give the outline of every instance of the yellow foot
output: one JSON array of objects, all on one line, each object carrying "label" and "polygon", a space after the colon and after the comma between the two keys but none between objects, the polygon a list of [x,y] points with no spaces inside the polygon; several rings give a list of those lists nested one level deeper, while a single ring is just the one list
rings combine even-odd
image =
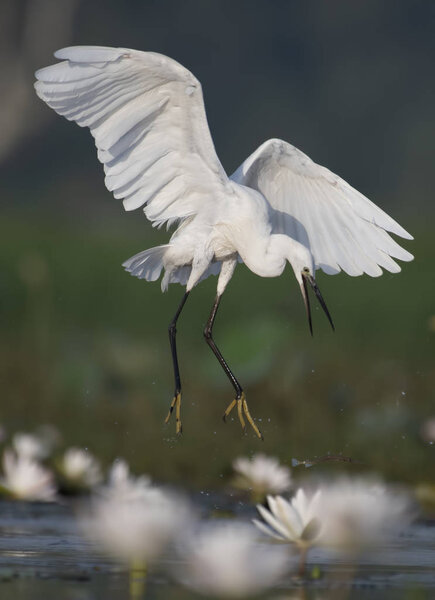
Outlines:
[{"label": "yellow foot", "polygon": [[243,430],[245,430],[245,422],[244,415],[260,440],[264,440],[263,436],[259,429],[255,423],[250,413],[244,392],[242,392],[240,397],[236,397],[228,406],[223,415],[223,419],[225,422],[229,415],[236,406],[237,404],[237,409],[239,420],[241,424]]},{"label": "yellow foot", "polygon": [[175,393],[175,395],[171,403],[169,411],[165,421],[166,425],[170,419],[175,407],[176,415],[176,434],[182,434],[181,411],[181,392]]}]

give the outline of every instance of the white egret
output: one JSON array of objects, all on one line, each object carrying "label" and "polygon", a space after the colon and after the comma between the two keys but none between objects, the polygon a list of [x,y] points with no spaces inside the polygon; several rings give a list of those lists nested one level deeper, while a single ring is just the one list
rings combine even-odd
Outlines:
[{"label": "white egret", "polygon": [[122,199],[126,211],[142,207],[153,226],[178,225],[168,244],[141,251],[122,265],[134,276],[151,281],[157,280],[163,269],[162,291],[174,282],[185,286],[185,293],[169,328],[175,380],[175,390],[168,417],[176,408],[176,431],[181,432],[181,385],[176,348],[176,323],[191,290],[200,281],[212,274],[218,275],[217,295],[204,331],[205,338],[233,385],[236,395],[224,413],[224,421],[236,405],[242,428],[246,417],[257,435],[262,436],[249,412],[244,392],[213,340],[212,329],[221,298],[238,262],[244,262],[249,269],[261,277],[280,276],[288,260],[300,286],[311,330],[312,326],[307,286],[311,285],[332,326],[331,318],[315,281],[317,268],[331,275],[342,270],[355,277],[364,273],[374,277],[382,275],[382,268],[397,273],[401,270],[394,258],[409,262],[413,257],[390,237],[387,231],[407,239],[413,239],[399,224],[345,181],[285,141],[273,139],[264,142],[229,178],[217,157],[207,122],[200,83],[191,72],[172,59],[156,53],[120,48],[77,46],[56,51],[55,55],[61,62],[37,71],[36,93],[55,111],[91,131],[106,175],[105,184],[117,199]]}]

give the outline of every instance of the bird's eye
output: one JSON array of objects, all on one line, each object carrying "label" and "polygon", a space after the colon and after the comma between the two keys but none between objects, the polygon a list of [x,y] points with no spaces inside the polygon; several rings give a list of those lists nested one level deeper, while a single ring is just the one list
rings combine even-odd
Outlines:
[{"label": "bird's eye", "polygon": [[303,270],[304,273],[308,273],[310,272],[308,267],[304,267]]}]

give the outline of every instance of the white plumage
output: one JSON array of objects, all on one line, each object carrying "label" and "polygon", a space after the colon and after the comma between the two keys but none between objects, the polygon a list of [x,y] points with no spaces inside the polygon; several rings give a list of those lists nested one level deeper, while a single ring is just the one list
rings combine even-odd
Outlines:
[{"label": "white plumage", "polygon": [[[141,252],[124,263],[125,268],[137,277],[154,282],[165,269],[162,289],[175,282],[186,285],[186,294],[202,279],[213,273],[219,275],[216,304],[210,319],[210,335],[219,300],[239,261],[243,261],[256,274],[266,277],[279,276],[289,261],[301,288],[311,325],[307,281],[327,310],[314,279],[316,268],[332,274],[342,270],[355,277],[364,273],[374,277],[382,275],[382,268],[395,273],[401,269],[394,259],[408,261],[414,258],[390,237],[390,232],[406,239],[413,239],[398,223],[342,179],[286,142],[276,139],[265,141],[229,178],[217,157],[206,119],[201,84],[189,71],[172,59],[155,53],[121,48],[81,46],[59,50],[55,54],[62,62],[37,71],[36,93],[55,111],[91,131],[105,172],[105,183],[116,199],[122,199],[126,211],[141,207],[154,226],[179,224],[168,244]],[[225,363],[226,371],[241,398],[241,388]]]},{"label": "white plumage", "polygon": [[[265,142],[228,178],[216,154],[207,124],[200,83],[189,71],[170,58],[154,53],[120,48],[84,47],[59,49],[54,56],[65,61],[38,71],[35,87],[39,96],[58,113],[90,129],[98,150],[98,158],[104,165],[106,186],[130,211],[145,205],[144,212],[153,225],[172,224],[192,217],[190,230],[195,234],[198,216],[202,226],[229,226],[224,210],[230,201],[237,211],[238,191],[230,180],[260,192],[268,211],[260,211],[257,198],[252,203],[252,218],[268,215],[270,233],[285,234],[308,248],[314,258],[314,266],[332,274],[343,270],[350,275],[382,275],[381,267],[394,273],[401,269],[393,259],[411,260],[412,256],[395,242],[385,231],[410,239],[410,235],[389,216],[338,176],[318,165],[296,148],[281,140],[273,139]],[[124,265],[137,276],[154,281],[160,276],[159,264],[171,271],[171,267],[164,258],[168,245],[155,252],[147,251],[127,261]],[[191,267],[195,252],[188,246],[182,265],[178,259],[165,283],[175,281],[187,283],[185,266]],[[209,265],[198,278],[219,270],[219,265],[209,268],[218,257],[215,251],[210,257]],[[172,242],[186,245],[186,235],[175,235]],[[228,253],[242,255],[236,246]],[[138,263],[140,255],[143,261],[141,270]]]},{"label": "white plumage", "polygon": [[125,210],[133,210],[145,205],[145,215],[156,225],[179,220],[196,213],[208,196],[225,191],[228,186],[228,179],[215,153],[206,119],[200,84],[192,74],[173,60],[155,53],[131,50],[93,47],[72,47],[57,51],[54,56],[65,61],[37,71],[35,87],[38,95],[58,113],[82,126],[89,127],[97,147],[99,159],[104,165],[106,187],[118,198],[123,199]]},{"label": "white plumage", "polygon": [[281,140],[273,139],[265,142],[243,163],[231,177],[236,182],[260,191],[274,209],[272,215],[273,231],[291,236],[309,248],[313,255],[316,269],[320,268],[330,274],[343,270],[350,275],[356,276],[365,273],[374,277],[382,274],[381,266],[391,272],[399,272],[400,268],[391,257],[406,261],[413,259],[411,254],[400,247],[386,232],[387,231],[408,239],[413,239],[400,225],[345,181],[327,169],[313,162],[309,157],[293,146]]}]

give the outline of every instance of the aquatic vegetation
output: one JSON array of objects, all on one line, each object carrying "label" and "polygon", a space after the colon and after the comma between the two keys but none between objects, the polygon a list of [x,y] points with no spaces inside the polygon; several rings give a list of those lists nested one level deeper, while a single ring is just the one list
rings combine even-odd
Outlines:
[{"label": "aquatic vegetation", "polygon": [[270,587],[276,585],[286,572],[288,559],[282,547],[273,547],[258,543],[254,530],[246,524],[234,524],[226,523],[222,525],[211,525],[203,526],[198,533],[191,535],[179,548],[183,563],[177,570],[177,579],[186,586],[204,595],[219,597],[240,598],[260,593]]},{"label": "aquatic vegetation", "polygon": [[99,462],[89,451],[79,448],[72,447],[66,450],[62,457],[56,463],[58,474],[61,480],[62,487],[71,492],[77,492],[89,490],[102,482],[103,476]]},{"label": "aquatic vegetation", "polygon": [[[79,528],[92,545],[126,567],[129,574],[130,598],[143,598],[149,566],[159,566],[159,576],[169,571],[161,559],[175,551],[176,566],[169,569],[180,583],[196,593],[217,598],[236,598],[251,597],[290,581],[288,574],[304,576],[308,551],[314,546],[332,549],[332,558],[339,551],[350,568],[347,585],[363,551],[381,548],[408,525],[412,516],[407,495],[372,478],[345,478],[320,482],[314,487],[310,479],[290,497],[269,493],[265,505],[257,504],[257,510],[262,519],[253,519],[254,526],[245,521],[227,521],[223,524],[210,520],[200,525],[187,501],[154,484],[148,475],[133,476],[126,461],[118,458],[111,466],[104,484],[101,465],[95,456],[81,448],[71,447],[55,461],[61,492],[92,491],[77,515]],[[3,476],[0,480],[0,492],[10,499],[55,501],[58,497],[53,473],[35,457],[47,454],[36,435],[20,434],[14,436],[14,448],[5,449],[3,456]],[[269,489],[288,490],[292,484],[290,469],[280,464],[276,458],[258,454],[250,458],[237,458],[233,464],[236,474],[235,485],[261,500]],[[257,529],[266,535],[263,539],[258,537]],[[297,561],[288,551],[292,547]],[[313,570],[309,577],[317,577]]]},{"label": "aquatic vegetation", "polygon": [[321,529],[320,542],[325,545],[352,552],[356,552],[365,548],[378,545],[390,536],[396,534],[409,524],[412,514],[407,496],[396,490],[391,490],[381,483],[365,479],[344,479],[322,486],[322,499],[319,509],[319,516],[322,525]]},{"label": "aquatic vegetation", "polygon": [[99,493],[108,497],[127,498],[131,498],[140,497],[149,492],[152,486],[151,478],[146,475],[141,475],[137,477],[131,475],[128,463],[122,459],[116,459],[109,470],[108,483],[99,489]]},{"label": "aquatic vegetation", "polygon": [[289,490],[292,483],[291,472],[289,468],[280,464],[278,459],[260,453],[254,455],[251,459],[244,457],[239,457],[233,461],[233,468],[235,472],[235,477],[232,484],[239,489],[248,491],[251,493],[253,501],[259,502],[263,500],[267,494],[279,494]]},{"label": "aquatic vegetation", "polygon": [[293,544],[297,547],[300,553],[299,574],[303,574],[305,566],[307,550],[318,541],[321,527],[320,512],[320,507],[322,500],[322,495],[320,490],[309,497],[302,489],[298,489],[293,498],[289,502],[280,496],[267,496],[268,509],[258,504],[257,508],[265,523],[257,520],[253,521],[258,529],[276,540]]},{"label": "aquatic vegetation", "polygon": [[24,455],[20,455],[9,449],[4,451],[2,464],[4,476],[0,480],[0,487],[3,494],[15,499],[35,501],[53,501],[56,497],[56,488],[52,472],[37,462],[34,458]]},{"label": "aquatic vegetation", "polygon": [[259,504],[257,508],[264,521],[254,520],[254,524],[264,533],[278,541],[294,544],[300,552],[299,574],[303,574],[307,551],[312,545],[322,545],[348,551],[354,556],[360,550],[379,544],[388,536],[399,531],[408,524],[411,516],[408,499],[403,494],[390,491],[384,486],[369,480],[359,479],[345,479],[322,485],[313,495],[308,495],[300,488],[289,502],[280,496],[266,498],[269,510]]},{"label": "aquatic vegetation", "polygon": [[12,445],[17,455],[31,459],[40,460],[46,459],[49,455],[51,451],[51,445],[48,440],[43,439],[41,436],[35,434],[19,432],[14,435],[12,439]]},{"label": "aquatic vegetation", "polygon": [[161,555],[168,545],[190,521],[190,512],[183,502],[150,483],[147,478],[131,478],[126,463],[121,462],[112,467],[110,484],[95,491],[87,508],[80,516],[80,521],[82,532],[102,550],[117,559],[129,565],[147,564],[154,561]]},{"label": "aquatic vegetation", "polygon": [[318,491],[310,497],[306,495],[303,489],[298,489],[291,501],[287,501],[283,497],[279,496],[273,497],[268,495],[267,500],[269,510],[259,504],[257,508],[266,523],[254,520],[254,524],[263,532],[277,540],[290,542],[302,547],[313,545],[314,542],[318,537],[320,529],[319,512],[319,505],[321,501],[321,492]]}]

